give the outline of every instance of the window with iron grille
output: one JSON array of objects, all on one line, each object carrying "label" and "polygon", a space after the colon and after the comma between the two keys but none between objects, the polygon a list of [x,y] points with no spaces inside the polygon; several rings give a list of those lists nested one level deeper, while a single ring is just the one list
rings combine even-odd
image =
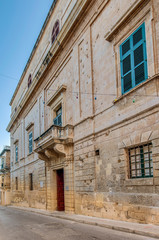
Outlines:
[{"label": "window with iron grille", "polygon": [[33,189],[33,174],[31,172],[29,175],[29,186],[31,192]]},{"label": "window with iron grille", "polygon": [[29,134],[29,154],[31,154],[33,150],[33,137],[32,130]]},{"label": "window with iron grille", "polygon": [[144,81],[148,78],[147,65],[146,41],[145,30],[145,24],[143,23],[135,32],[120,45],[120,50],[121,70],[121,82],[122,94],[126,93],[137,85]]},{"label": "window with iron grille", "polygon": [[16,145],[15,148],[15,161],[18,162],[18,145]]},{"label": "window with iron grille", "polygon": [[153,169],[152,152],[152,143],[148,143],[143,145],[137,146],[133,148],[128,149],[129,161],[129,177],[132,178],[140,178],[153,177]]}]

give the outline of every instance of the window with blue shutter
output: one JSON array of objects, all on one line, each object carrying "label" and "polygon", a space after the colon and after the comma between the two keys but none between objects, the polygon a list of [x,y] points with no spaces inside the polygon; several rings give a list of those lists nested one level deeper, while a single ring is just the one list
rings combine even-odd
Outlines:
[{"label": "window with blue shutter", "polygon": [[55,117],[53,121],[54,125],[61,126],[62,126],[62,107],[60,107],[56,112],[56,119]]},{"label": "window with blue shutter", "polygon": [[145,32],[145,24],[143,23],[133,34],[120,45],[120,50],[121,70],[121,80],[122,94],[126,93],[140,83],[144,81],[148,78],[147,65],[146,41]]}]

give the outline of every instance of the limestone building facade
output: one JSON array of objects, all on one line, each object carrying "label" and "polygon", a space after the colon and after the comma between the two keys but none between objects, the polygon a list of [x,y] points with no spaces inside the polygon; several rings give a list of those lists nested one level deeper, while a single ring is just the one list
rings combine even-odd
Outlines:
[{"label": "limestone building facade", "polygon": [[129,221],[159,224],[159,69],[159,0],[62,0],[58,0],[53,3],[11,100],[11,119],[7,128],[11,136],[11,178],[12,204],[20,206],[27,206],[55,211],[56,210],[99,217]]},{"label": "limestone building facade", "polygon": [[11,198],[10,197],[10,146],[5,146],[0,154],[0,164],[1,162],[0,171],[0,204],[3,205],[9,205],[10,203]]}]

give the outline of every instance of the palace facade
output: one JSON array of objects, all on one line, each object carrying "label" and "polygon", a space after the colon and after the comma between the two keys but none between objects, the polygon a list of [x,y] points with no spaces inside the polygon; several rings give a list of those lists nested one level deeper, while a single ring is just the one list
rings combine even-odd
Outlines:
[{"label": "palace facade", "polygon": [[12,193],[11,204],[18,206],[32,207],[54,211],[62,211],[99,217],[135,222],[159,224],[159,0],[55,0],[53,3],[11,100],[11,118],[7,128],[11,137],[11,189]]}]

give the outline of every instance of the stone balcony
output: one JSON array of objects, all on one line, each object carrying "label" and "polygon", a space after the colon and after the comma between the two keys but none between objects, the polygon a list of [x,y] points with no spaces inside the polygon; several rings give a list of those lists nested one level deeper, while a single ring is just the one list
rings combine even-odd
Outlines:
[{"label": "stone balcony", "polygon": [[9,172],[10,170],[10,166],[6,165],[2,165],[4,166],[1,166],[0,173],[0,175],[3,175]]},{"label": "stone balcony", "polygon": [[38,153],[38,158],[47,162],[48,162],[51,160],[58,158],[59,156],[63,156],[65,157],[70,152],[69,150],[70,148],[73,144],[73,126],[71,125],[66,125],[65,127],[55,126],[57,125],[53,125],[40,136],[34,140],[35,144],[35,148],[34,151]]}]

